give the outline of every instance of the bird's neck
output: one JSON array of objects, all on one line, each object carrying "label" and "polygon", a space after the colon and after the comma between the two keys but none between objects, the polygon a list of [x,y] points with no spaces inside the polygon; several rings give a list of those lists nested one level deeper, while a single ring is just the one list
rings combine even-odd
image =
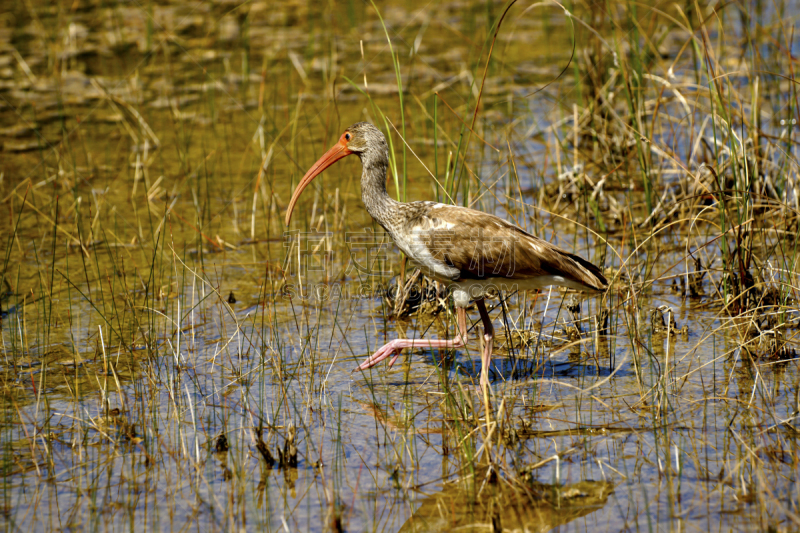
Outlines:
[{"label": "bird's neck", "polygon": [[362,161],[363,167],[361,182],[362,199],[370,215],[385,229],[391,233],[396,218],[395,214],[400,203],[389,196],[386,187],[388,161]]}]

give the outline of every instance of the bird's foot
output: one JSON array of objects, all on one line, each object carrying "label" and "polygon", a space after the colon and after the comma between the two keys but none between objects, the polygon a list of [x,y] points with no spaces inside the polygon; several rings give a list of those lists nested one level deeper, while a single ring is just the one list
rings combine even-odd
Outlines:
[{"label": "bird's foot", "polygon": [[376,365],[376,364],[394,354],[389,363],[390,368],[396,361],[403,349],[408,348],[449,349],[464,347],[464,343],[459,336],[452,340],[432,340],[410,339],[396,339],[386,344],[358,366],[354,371],[363,371]]},{"label": "bird's foot", "polygon": [[406,347],[412,347],[406,345],[407,341],[404,339],[396,339],[391,341],[380,348],[371,356],[359,365],[354,371],[362,371],[371,368],[383,360],[394,354],[394,356],[389,362],[390,369],[396,361],[400,354],[402,349]]}]

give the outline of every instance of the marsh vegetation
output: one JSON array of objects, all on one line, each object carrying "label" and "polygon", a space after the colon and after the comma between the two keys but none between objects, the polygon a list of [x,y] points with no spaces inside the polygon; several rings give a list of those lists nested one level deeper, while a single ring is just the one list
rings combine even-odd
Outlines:
[{"label": "marsh vegetation", "polygon": [[[797,274],[800,188],[795,137],[798,114],[793,2],[703,3],[433,1],[373,2],[45,2],[0,2],[0,198],[2,235],[0,396],[0,523],[5,530],[110,530],[427,531],[453,530],[796,530],[800,528]],[[409,350],[394,367],[351,373],[377,347],[398,335],[440,337],[454,334],[453,305],[441,288],[413,272],[359,203],[359,161],[344,161],[318,178],[301,199],[289,229],[282,224],[286,204],[299,178],[348,125],[363,119],[380,127],[392,144],[390,193],[401,200],[436,200],[492,212],[603,267],[612,287],[604,297],[588,299],[560,290],[497,294],[488,303],[497,330],[490,399],[479,394],[480,344],[452,353]]]}]

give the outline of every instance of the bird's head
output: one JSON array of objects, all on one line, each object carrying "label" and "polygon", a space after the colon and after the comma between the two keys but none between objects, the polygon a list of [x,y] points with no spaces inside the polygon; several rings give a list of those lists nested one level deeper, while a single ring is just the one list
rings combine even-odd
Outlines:
[{"label": "bird's head", "polygon": [[358,155],[365,167],[374,160],[385,159],[388,152],[388,146],[383,133],[370,123],[364,122],[359,122],[346,129],[341,135],[338,142],[323,155],[304,175],[294,192],[288,206],[285,221],[286,225],[289,225],[293,210],[302,192],[314,178],[337,161],[349,155],[354,154]]}]

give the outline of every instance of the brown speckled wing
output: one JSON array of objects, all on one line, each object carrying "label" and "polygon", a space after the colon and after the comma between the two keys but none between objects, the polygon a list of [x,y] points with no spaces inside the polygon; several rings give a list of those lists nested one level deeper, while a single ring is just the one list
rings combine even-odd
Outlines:
[{"label": "brown speckled wing", "polygon": [[599,268],[582,258],[534,236],[502,219],[492,215],[466,208],[425,202],[414,202],[413,215],[407,219],[407,231],[414,232],[425,245],[433,259],[444,263],[459,270],[461,280],[500,278],[519,280],[550,276],[559,276],[594,290],[605,290],[607,282]]}]

